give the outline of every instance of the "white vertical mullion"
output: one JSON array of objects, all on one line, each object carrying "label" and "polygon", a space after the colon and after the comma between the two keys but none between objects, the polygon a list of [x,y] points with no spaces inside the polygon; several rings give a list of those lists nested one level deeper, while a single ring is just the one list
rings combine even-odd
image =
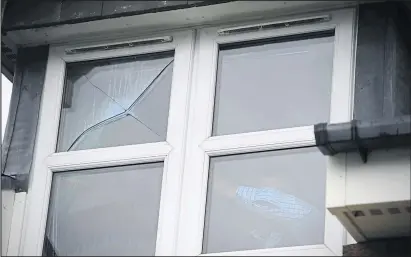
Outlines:
[{"label": "white vertical mullion", "polygon": [[[332,123],[346,122],[351,120],[353,113],[353,101],[352,103],[354,88],[354,69],[356,37],[356,9],[351,8],[337,12],[333,17],[337,24],[335,31],[335,40],[332,85],[330,121]],[[326,208],[337,205],[338,206],[344,205],[346,196],[345,189],[346,182],[345,178],[346,174],[346,163],[347,161],[346,154],[340,154],[333,157],[328,157],[326,188]],[[342,249],[345,238],[345,230],[341,223],[326,209],[324,244],[336,255],[342,255]]]},{"label": "white vertical mullion", "polygon": [[331,104],[331,112],[330,123],[348,122],[352,117],[352,111],[353,79],[354,73],[353,69],[354,65],[355,47],[355,9],[349,8],[336,13],[333,17],[336,23],[335,35],[335,39],[333,69],[332,83]]},{"label": "white vertical mullion", "polygon": [[49,195],[52,177],[51,172],[47,167],[45,161],[46,157],[55,152],[62,96],[63,91],[65,64],[63,60],[54,53],[53,48],[50,48],[45,79],[38,125],[32,168],[30,174],[30,179],[26,203],[22,234],[19,255],[30,256],[41,256],[45,229]]},{"label": "white vertical mullion", "polygon": [[181,202],[181,208],[177,249],[177,255],[181,255],[192,256],[201,254],[203,231],[204,212],[206,196],[208,157],[204,151],[199,146],[211,133],[211,121],[214,90],[214,84],[216,75],[218,48],[217,43],[207,34],[207,30],[200,30],[197,36],[197,41],[195,57],[194,77],[190,97],[190,109],[187,136],[187,142]]},{"label": "white vertical mullion", "polygon": [[194,53],[194,31],[182,32],[182,35],[174,38],[176,44],[173,73],[167,133],[167,141],[173,148],[165,160],[160,205],[156,250],[156,255],[174,255],[176,250],[181,190],[183,172],[186,138],[186,134],[188,114],[189,89],[191,80],[193,55]]}]

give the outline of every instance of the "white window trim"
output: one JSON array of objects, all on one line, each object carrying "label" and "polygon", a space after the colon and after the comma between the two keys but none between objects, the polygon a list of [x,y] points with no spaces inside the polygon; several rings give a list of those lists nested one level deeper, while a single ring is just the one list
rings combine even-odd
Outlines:
[{"label": "white window trim", "polygon": [[[159,161],[165,161],[157,240],[156,255],[201,255],[209,156],[279,149],[315,144],[314,134],[312,126],[247,133],[210,138],[211,132],[218,44],[331,29],[335,28],[335,46],[333,76],[332,81],[331,122],[344,122],[352,119],[353,74],[355,39],[356,14],[355,9],[344,9],[336,11],[322,12],[317,15],[331,14],[331,21],[313,25],[309,25],[220,37],[216,37],[216,31],[226,27],[220,26],[200,29],[194,42],[195,32],[191,30],[159,33],[148,37],[165,36],[173,36],[173,41],[161,44],[83,54],[67,55],[65,49],[83,46],[90,46],[90,43],[51,46],[47,68],[36,141],[41,143],[36,144],[19,248],[19,255],[41,255],[42,251],[51,184],[52,173],[60,171],[123,165]],[[82,61],[165,51],[175,49],[175,59],[166,142],[143,144],[59,153],[55,153],[66,62]],[[345,240],[343,226],[327,210],[326,217],[324,245],[318,245],[222,253],[208,255],[342,255],[342,246]],[[345,170],[346,156],[342,155],[328,159],[326,205],[345,204]],[[278,19],[277,20],[312,16],[313,13]],[[194,80],[191,86],[191,76]]]},{"label": "white window trim", "polygon": [[[52,173],[57,171],[114,166],[159,161],[164,161],[164,166],[156,247],[156,255],[163,255],[175,252],[180,197],[185,145],[189,86],[191,78],[191,67],[194,45],[194,31],[189,30],[182,32],[174,32],[161,35],[174,37],[172,42],[123,49],[111,50],[90,53],[67,55],[65,49],[80,46],[76,45],[50,46],[50,48],[39,120],[39,126],[36,141],[35,151],[23,224],[19,255],[41,256],[42,252],[51,185]],[[172,85],[166,142],[151,143],[67,152],[55,153],[65,75],[65,63],[70,62],[126,56],[167,51],[168,50],[175,50]]]},{"label": "white window trim", "polygon": [[[195,58],[193,84],[191,89],[189,121],[187,135],[186,160],[184,170],[182,199],[177,250],[178,255],[192,256],[201,255],[242,255],[246,256],[263,255],[292,255],[296,256],[307,255],[342,255],[342,248],[345,238],[343,226],[326,210],[324,244],[320,245],[305,246],[210,254],[202,254],[203,233],[206,203],[209,157],[215,155],[251,152],[255,151],[281,149],[294,147],[315,145],[313,126],[238,134],[234,135],[211,137],[215,87],[219,44],[245,41],[275,37],[287,35],[335,29],[335,36],[330,119],[330,123],[345,122],[352,118],[353,67],[355,51],[355,36],[356,14],[355,9],[343,9],[343,10],[323,12],[331,15],[332,19],[328,22],[270,30],[223,36],[218,36],[217,31],[226,28],[221,26],[201,29],[198,33],[196,47],[201,50],[196,52]],[[345,200],[345,170],[346,154],[328,159],[326,187],[327,192],[326,201],[326,206],[333,205],[338,202],[343,204]],[[303,17],[309,15],[299,15],[294,18]]]}]

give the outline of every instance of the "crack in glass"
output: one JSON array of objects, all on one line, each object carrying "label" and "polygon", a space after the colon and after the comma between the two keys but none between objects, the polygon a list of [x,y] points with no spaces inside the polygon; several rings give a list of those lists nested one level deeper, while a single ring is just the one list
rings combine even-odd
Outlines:
[{"label": "crack in glass", "polygon": [[[165,140],[168,115],[168,105],[170,93],[173,64],[173,58],[164,57],[132,62],[113,63],[108,59],[108,65],[102,64],[93,66],[88,70],[80,70],[80,75],[76,69],[72,79],[68,71],[66,91],[72,94],[71,96],[65,95],[65,99],[71,97],[69,105],[63,105],[62,118],[59,135],[58,151],[66,151],[123,145],[129,144],[155,142],[161,140]],[[71,90],[67,88],[72,81]],[[129,133],[122,133],[126,129]],[[134,130],[136,135],[130,134]],[[73,107],[71,101],[75,101]]]}]

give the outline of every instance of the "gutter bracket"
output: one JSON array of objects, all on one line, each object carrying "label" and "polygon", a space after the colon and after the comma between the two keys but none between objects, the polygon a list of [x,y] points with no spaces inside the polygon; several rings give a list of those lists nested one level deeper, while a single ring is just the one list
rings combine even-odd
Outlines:
[{"label": "gutter bracket", "polygon": [[363,148],[359,148],[359,153],[361,158],[363,162],[363,163],[367,163],[369,151],[367,149]]},{"label": "gutter bracket", "polygon": [[351,125],[352,123],[352,132],[354,136],[354,140],[358,148],[358,151],[363,163],[367,163],[368,155],[370,151],[365,147],[361,144],[361,139],[359,136],[357,122],[357,120],[352,120]]}]

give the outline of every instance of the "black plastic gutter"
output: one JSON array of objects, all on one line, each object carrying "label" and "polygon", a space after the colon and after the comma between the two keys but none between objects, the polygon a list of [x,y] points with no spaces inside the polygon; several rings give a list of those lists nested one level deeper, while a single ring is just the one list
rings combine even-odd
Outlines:
[{"label": "black plastic gutter", "polygon": [[351,122],[334,124],[320,123],[315,125],[314,129],[316,144],[319,149],[324,155],[331,156],[339,153],[350,152],[359,152],[364,163],[366,163],[368,154],[370,151],[380,149],[387,149],[403,147],[411,147],[411,116],[408,115],[385,120],[366,121],[360,120],[352,120]]}]

